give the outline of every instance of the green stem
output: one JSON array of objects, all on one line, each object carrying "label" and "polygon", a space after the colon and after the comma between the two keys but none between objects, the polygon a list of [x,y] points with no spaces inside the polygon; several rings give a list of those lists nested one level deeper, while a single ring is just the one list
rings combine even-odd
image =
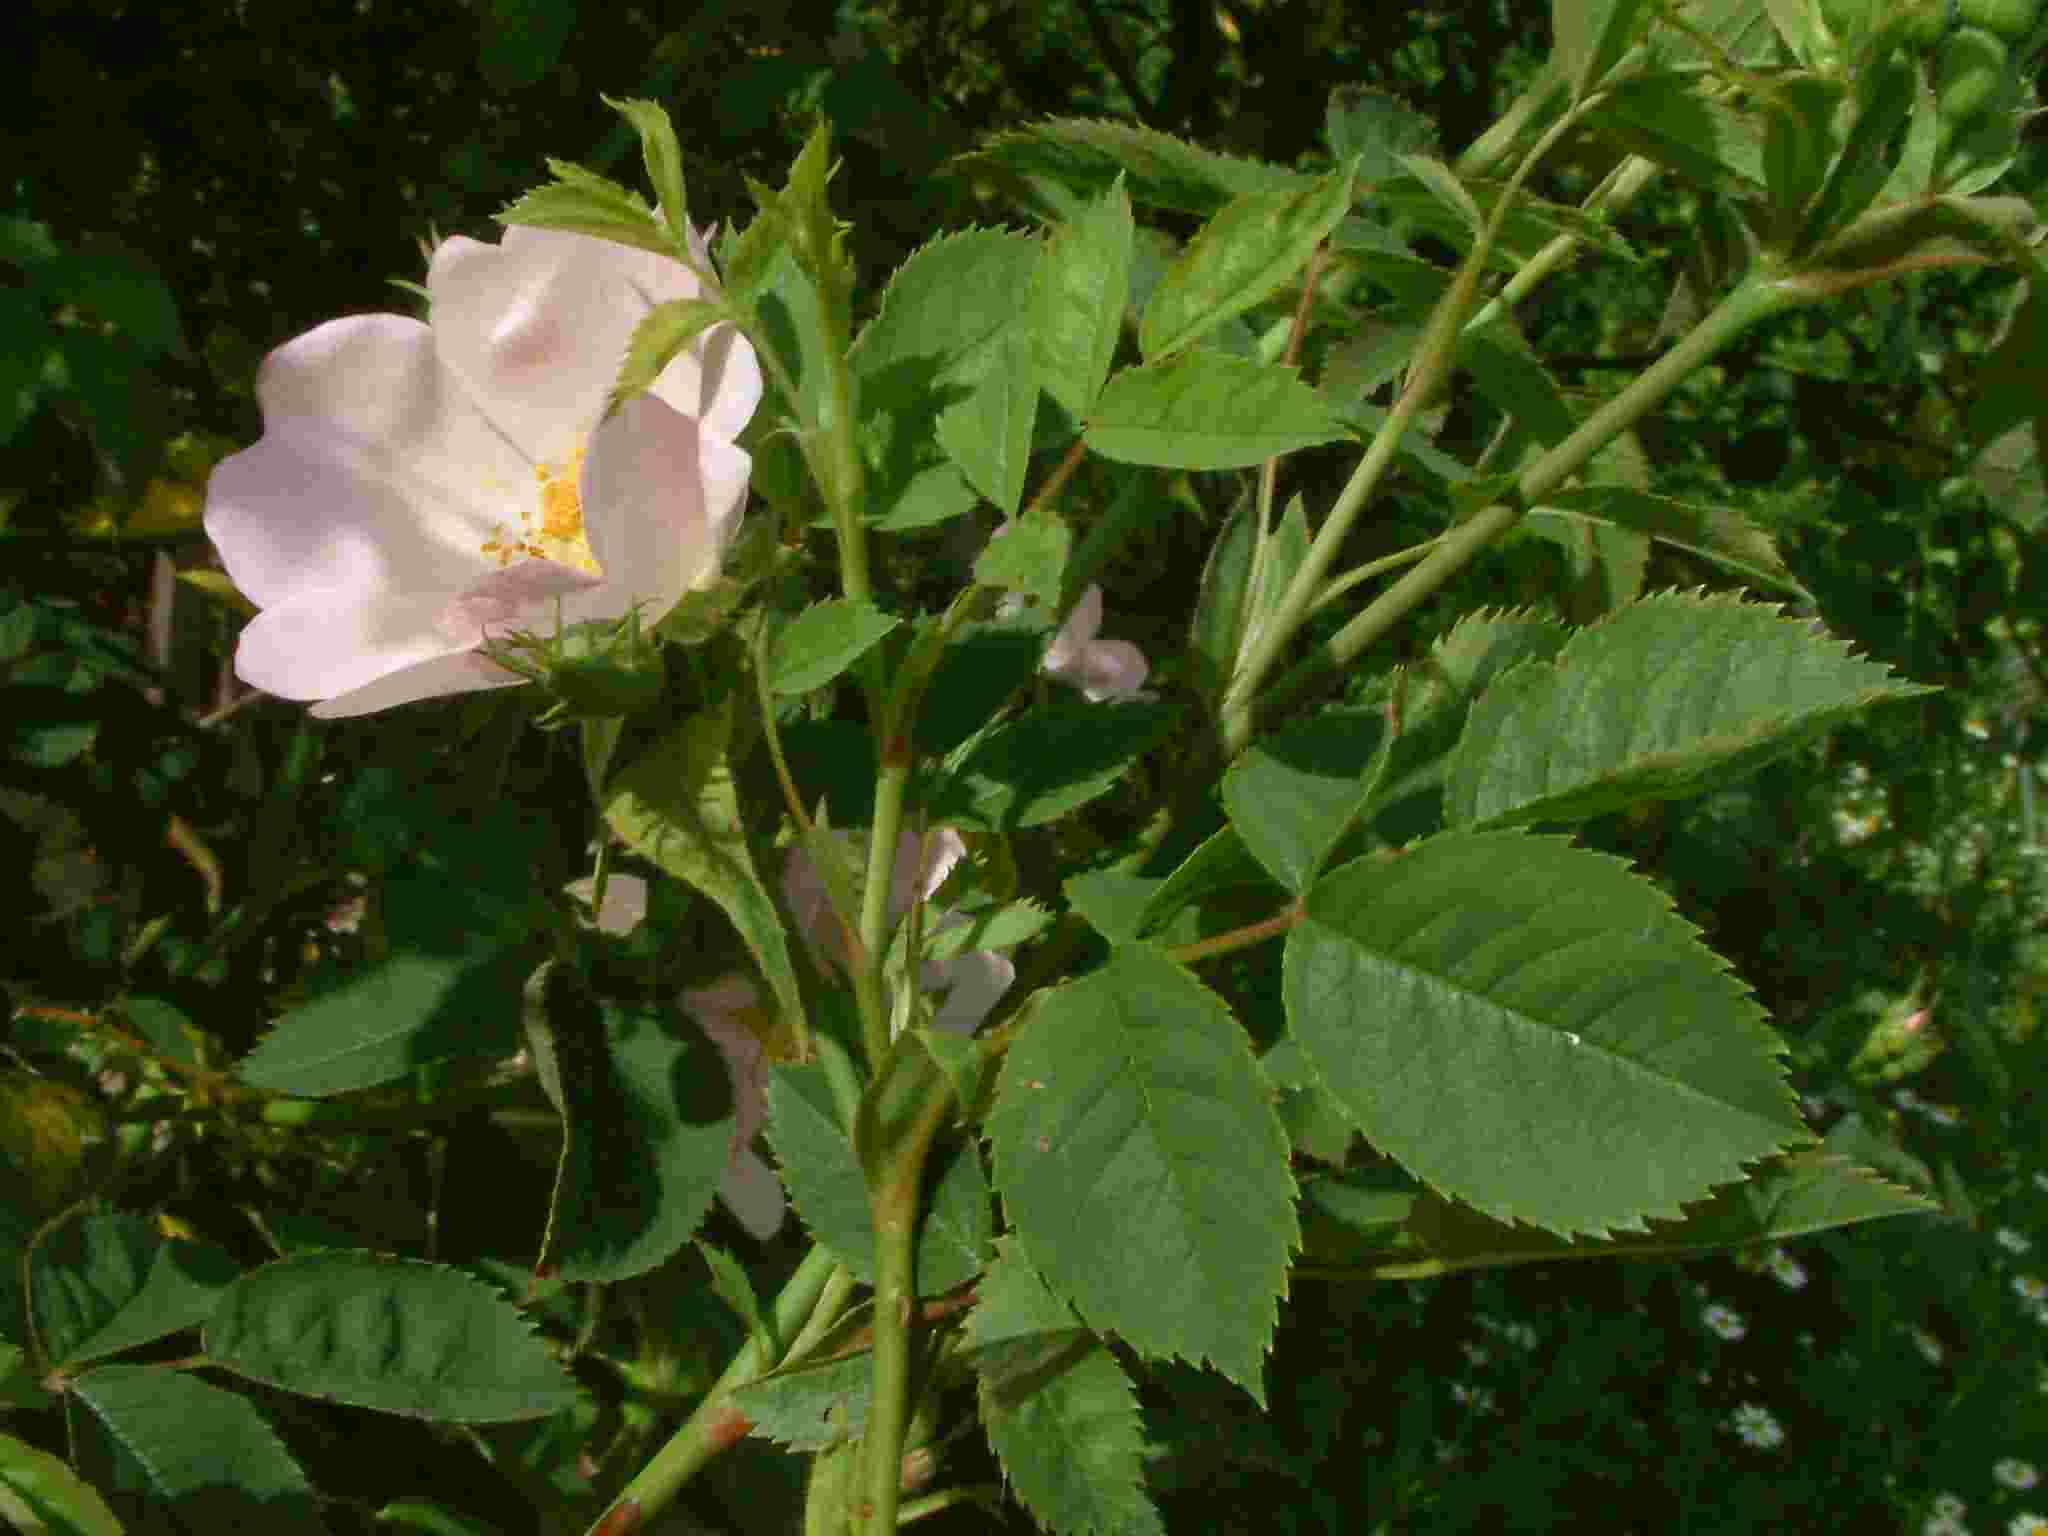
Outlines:
[{"label": "green stem", "polygon": [[889,938],[889,905],[906,792],[912,765],[907,742],[890,741],[885,730],[877,776],[875,807],[859,920],[859,950],[854,956],[856,1001],[862,1020],[864,1043],[871,1073],[879,1075],[890,1045],[890,1022],[883,981]]},{"label": "green stem", "polygon": [[933,1073],[924,1104],[908,1132],[898,1141],[870,1186],[870,1200],[874,1231],[876,1278],[872,1324],[872,1393],[864,1434],[865,1496],[861,1504],[861,1527],[873,1536],[896,1531],[901,1488],[903,1447],[911,1415],[912,1337],[910,1325],[915,1309],[915,1241],[921,1180],[927,1153],[952,1100],[944,1079]]},{"label": "green stem", "polygon": [[[756,1379],[776,1364],[758,1337],[751,1335],[684,1424],[634,1478],[592,1526],[590,1536],[648,1525],[703,1466],[746,1434],[752,1425],[729,1401],[732,1391]],[[792,1336],[821,1310],[820,1303],[835,1269],[835,1261],[824,1247],[814,1247],[785,1285],[774,1305],[775,1333],[780,1338]]]},{"label": "green stem", "polygon": [[1272,669],[1306,621],[1346,539],[1395,456],[1407,431],[1452,373],[1466,323],[1477,303],[1488,255],[1525,179],[1577,122],[1576,112],[1563,115],[1529,150],[1502,191],[1452,283],[1434,309],[1417,347],[1409,375],[1391,412],[1331,508],[1302,565],[1257,638],[1240,657],[1220,707],[1225,756],[1235,758],[1249,741],[1254,722],[1253,703]]},{"label": "green stem", "polygon": [[[1608,442],[1661,403],[1684,380],[1747,329],[1766,318],[1813,301],[1813,296],[1792,280],[1759,275],[1738,286],[1681,341],[1587,419],[1567,438],[1546,452],[1519,477],[1513,501],[1493,504],[1442,536],[1425,559],[1332,637],[1325,647],[1284,678],[1258,702],[1263,706],[1285,701],[1316,676],[1349,663],[1378,640],[1522,517],[1523,511],[1559,488]],[[1238,717],[1248,738],[1250,710]]]}]

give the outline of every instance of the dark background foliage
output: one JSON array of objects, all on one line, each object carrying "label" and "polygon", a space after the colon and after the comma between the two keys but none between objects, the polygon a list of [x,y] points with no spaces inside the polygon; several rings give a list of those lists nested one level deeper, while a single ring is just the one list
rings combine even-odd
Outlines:
[{"label": "dark background foliage", "polygon": [[[1415,106],[1454,152],[1494,118],[1548,47],[1548,6],[1521,0],[1388,7],[1329,0],[1096,0],[813,6],[527,0],[153,5],[38,0],[18,22],[15,84],[0,106],[0,672],[0,867],[14,877],[1,971],[15,1063],[84,1094],[94,1083],[65,1029],[127,995],[165,1000],[196,1083],[252,1045],[277,1001],[350,961],[362,942],[340,918],[364,884],[419,877],[423,860],[487,893],[570,879],[587,831],[556,814],[582,797],[572,756],[489,702],[316,729],[291,705],[239,708],[224,675],[236,617],[174,576],[212,563],[192,518],[207,465],[257,433],[253,371],[269,348],[335,314],[401,307],[434,238],[477,234],[557,156],[632,180],[638,154],[600,94],[662,101],[682,131],[696,219],[746,217],[745,178],[777,184],[815,112],[831,117],[843,163],[833,186],[870,288],[937,226],[1022,221],[988,187],[947,167],[989,132],[1047,115],[1119,117],[1279,163],[1315,163],[1330,90],[1367,84]],[[1970,481],[1960,424],[2011,285],[2000,276],[1928,276],[1759,329],[1682,391],[1636,437],[1660,487],[1744,507],[1771,526],[1830,629],[1942,694],[1879,715],[1725,795],[1598,824],[1589,836],[1649,868],[1773,1012],[1819,1122],[1859,1114],[1943,1184],[1953,1219],[1840,1235],[1799,1250],[1809,1283],[1795,1292],[1747,1262],[1536,1270],[1371,1289],[1300,1276],[1277,1350],[1271,1418],[1213,1379],[1175,1368],[1144,1373],[1154,1482],[1174,1530],[1892,1529],[1936,1489],[1984,1484],[1985,1448],[2048,1431],[1999,1312],[2002,1271],[1983,1233],[2048,1211],[2022,1175],[2048,1163],[2039,1114],[2032,723],[2048,677],[2038,645],[2046,568],[2026,519]],[[240,1204],[296,1187],[305,1213],[360,1241],[405,1248],[430,1187],[447,1255],[531,1252],[531,1213],[495,1209],[498,1142],[444,1165],[421,1148],[277,1138],[193,1150],[123,1199],[182,1211],[225,1242]],[[352,1415],[266,1401],[345,1519],[424,1490],[504,1531],[535,1528],[515,1436],[426,1442]],[[1544,287],[1521,320],[1566,387],[1597,388],[1656,354],[1666,279],[1587,261]],[[1147,603],[1190,591],[1222,509],[1192,504],[1109,572],[1113,610],[1155,658],[1176,649],[1183,615]],[[1437,620],[1476,602],[1572,607],[1569,575],[1552,546],[1509,542],[1434,610]],[[1868,1054],[1873,1026],[1905,999],[1934,1004],[1938,1038],[1901,1109]],[[1667,276],[1700,237],[1694,195],[1660,186],[1629,211],[1625,229]],[[740,1531],[768,1455],[723,1465],[697,1494],[697,1514]],[[708,1359],[731,1327],[653,1282],[625,1289]],[[1737,1404],[1769,1398],[1790,1439],[1773,1461],[1747,1451],[1724,1428]],[[1426,537],[1436,513],[1395,498],[1360,555]],[[1494,425],[1481,401],[1453,399],[1440,441],[1469,457]],[[1699,1323],[1710,1295],[1748,1316],[1748,1339],[1730,1344]],[[1699,584],[1705,568],[1660,554],[1650,585]],[[646,956],[650,987],[672,981],[673,957]],[[1584,190],[1568,163],[1548,192]]]}]

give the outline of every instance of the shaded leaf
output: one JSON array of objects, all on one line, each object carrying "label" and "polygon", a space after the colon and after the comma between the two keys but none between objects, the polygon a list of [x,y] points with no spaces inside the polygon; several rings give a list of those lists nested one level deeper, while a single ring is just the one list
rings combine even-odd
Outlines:
[{"label": "shaded leaf", "polygon": [[313,1511],[313,1492],[300,1466],[249,1400],[181,1372],[152,1367],[104,1366],[77,1379],[71,1387],[143,1476],[152,1502],[192,1528],[293,1530],[320,1529]]},{"label": "shaded leaf", "polygon": [[612,778],[604,803],[604,818],[627,846],[716,903],[734,924],[772,990],[786,1022],[803,1016],[803,1006],[780,915],[752,863],[727,754],[731,727],[729,702],[685,721]]},{"label": "shaded leaf", "polygon": [[1248,193],[1288,190],[1311,179],[1273,165],[1218,154],[1154,130],[1120,122],[1085,119],[1055,119],[996,135],[977,153],[960,162],[967,170],[984,170],[1024,179],[1046,178],[1081,195],[1100,195],[1123,174],[1131,201],[1142,206],[1167,207],[1207,217],[1233,198]]},{"label": "shaded leaf", "polygon": [[996,829],[1026,828],[1050,822],[1107,792],[1171,727],[1177,711],[1163,703],[1135,702],[1109,705],[1059,699],[1049,707],[998,726],[973,743],[932,807],[937,818],[965,817]]},{"label": "shaded leaf", "polygon": [[524,1318],[496,1290],[454,1269],[355,1251],[329,1251],[281,1260],[252,1272],[230,1287],[205,1329],[205,1351],[215,1364],[250,1379],[313,1398],[448,1422],[498,1422],[542,1417],[575,1405],[577,1388]]},{"label": "shaded leaf", "polygon": [[1595,485],[1557,491],[1529,514],[1532,519],[1596,520],[1652,537],[1705,558],[1758,586],[1774,589],[1805,599],[1811,596],[1783,562],[1769,533],[1733,510],[1688,503],[1619,485]]},{"label": "shaded leaf", "polygon": [[9,1435],[0,1434],[0,1516],[17,1530],[35,1536],[120,1536],[123,1528],[96,1489],[75,1474],[63,1460]]}]

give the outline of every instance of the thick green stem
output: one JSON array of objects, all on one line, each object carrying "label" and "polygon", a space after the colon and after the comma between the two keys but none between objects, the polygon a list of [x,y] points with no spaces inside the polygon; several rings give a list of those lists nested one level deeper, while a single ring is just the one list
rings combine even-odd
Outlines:
[{"label": "thick green stem", "polygon": [[[1514,501],[1493,504],[1446,533],[1423,561],[1381,595],[1309,659],[1260,699],[1262,705],[1283,702],[1316,676],[1354,660],[1429,597],[1520,518],[1524,510],[1556,490],[1612,439],[1657,406],[1683,381],[1746,330],[1766,318],[1812,301],[1814,296],[1792,280],[1756,276],[1736,288],[1678,344],[1521,474]],[[1237,721],[1246,740],[1250,736],[1251,712],[1247,709]]]},{"label": "thick green stem", "polygon": [[870,1185],[870,1201],[874,1232],[876,1276],[872,1330],[872,1391],[864,1436],[864,1494],[860,1508],[860,1527],[872,1536],[895,1532],[901,1491],[903,1447],[912,1409],[910,1394],[913,1361],[911,1323],[916,1307],[915,1242],[921,1181],[927,1153],[952,1099],[945,1081],[933,1072],[927,1085],[925,1101],[912,1126],[898,1139]]},{"label": "thick green stem", "polygon": [[[681,1428],[646,1465],[591,1528],[590,1536],[648,1525],[696,1472],[747,1433],[751,1424],[730,1402],[731,1393],[777,1365],[759,1338],[751,1335]],[[835,1261],[824,1248],[815,1246],[786,1284],[773,1306],[777,1338],[788,1338],[813,1319],[835,1270]],[[837,1292],[842,1306],[846,1290]]]}]

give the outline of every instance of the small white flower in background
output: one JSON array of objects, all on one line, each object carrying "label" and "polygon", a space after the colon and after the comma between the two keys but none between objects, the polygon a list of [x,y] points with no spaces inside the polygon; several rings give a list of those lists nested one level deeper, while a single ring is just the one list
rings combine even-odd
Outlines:
[{"label": "small white flower in background", "polygon": [[1775,1278],[1789,1289],[1796,1290],[1801,1289],[1807,1284],[1808,1276],[1805,1268],[1783,1248],[1774,1248],[1766,1259],[1766,1265]]},{"label": "small white flower in background", "polygon": [[1954,1128],[1961,1124],[1961,1117],[1954,1111],[1944,1106],[1929,1103],[1923,1105],[1924,1114],[1934,1124],[1943,1128]]},{"label": "small white flower in background", "polygon": [[2040,1480],[2038,1469],[2030,1462],[2016,1458],[2004,1458],[1995,1463],[1992,1470],[1994,1480],[2004,1487],[2016,1491],[2027,1491],[2037,1486]]},{"label": "small white flower in background", "polygon": [[1725,1305],[1717,1303],[1704,1308],[1702,1319],[1708,1328],[1724,1340],[1737,1341],[1745,1337],[1747,1331],[1746,1324],[1740,1315]]},{"label": "small white flower in background", "polygon": [[2048,1171],[2037,1170],[2031,1176],[2032,1181],[2036,1188],[2044,1193],[2048,1193]]},{"label": "small white flower in background", "polygon": [[2048,1536],[2048,1520],[2031,1512],[2021,1512],[2013,1517],[2008,1526],[2008,1536]]},{"label": "small white flower in background", "polygon": [[2039,1277],[2029,1274],[2014,1276],[2012,1283],[2014,1291],[2025,1301],[2031,1303],[2038,1303],[2048,1299],[2048,1282],[2043,1282]]},{"label": "small white flower in background", "polygon": [[1994,1241],[2009,1253],[2022,1256],[2031,1250],[2032,1243],[2026,1236],[2012,1228],[2001,1227],[1994,1232]]},{"label": "small white flower in background", "polygon": [[1103,618],[1103,593],[1099,585],[1091,584],[1083,593],[1046,652],[1040,667],[1047,675],[1079,689],[1090,702],[1129,700],[1139,695],[1148,676],[1149,666],[1142,652],[1128,641],[1097,639]]},{"label": "small white flower in background", "polygon": [[1935,1495],[1931,1508],[1934,1516],[1941,1519],[1960,1520],[1967,1512],[1967,1506],[1964,1500],[1955,1494],[1945,1492]]},{"label": "small white flower in background", "polygon": [[734,974],[722,978],[710,987],[683,992],[681,1006],[719,1051],[730,1076],[735,1104],[735,1127],[728,1165],[719,1185],[719,1198],[750,1233],[760,1240],[771,1236],[780,1228],[786,1212],[786,1201],[777,1175],[753,1149],[754,1139],[767,1120],[766,1077],[769,1065],[761,1038],[764,1011],[757,990],[745,977]]},{"label": "small white flower in background", "polygon": [[1768,1410],[1760,1405],[1746,1403],[1739,1406],[1731,1417],[1730,1424],[1737,1436],[1746,1444],[1758,1449],[1773,1449],[1782,1444],[1785,1437],[1782,1426]]},{"label": "small white flower in background", "polygon": [[1487,1387],[1480,1385],[1467,1386],[1461,1383],[1454,1383],[1451,1390],[1454,1401],[1472,1409],[1475,1413],[1484,1414],[1494,1412],[1497,1405],[1494,1393]]},{"label": "small white flower in background", "polygon": [[1892,1097],[1896,1106],[1901,1109],[1911,1110],[1920,1108],[1922,1102],[1914,1091],[1907,1087],[1900,1087],[1894,1091]]},{"label": "small white flower in background", "polygon": [[1912,1340],[1917,1350],[1930,1365],[1940,1365],[1945,1358],[1945,1350],[1937,1338],[1923,1328],[1916,1326],[1911,1329]]},{"label": "small white flower in background", "polygon": [[430,323],[387,313],[335,319],[283,345],[268,356],[256,379],[264,436],[213,471],[204,521],[235,585],[262,610],[242,631],[235,662],[243,681],[329,717],[360,715],[431,697],[516,685],[523,679],[478,653],[487,638],[638,614],[649,625],[717,573],[746,495],[751,460],[733,441],[756,409],[763,384],[753,349],[729,327],[716,327],[668,366],[650,391],[603,419],[603,408],[636,326],[655,303],[705,296],[711,266],[701,238],[693,241],[696,266],[592,237],[520,226],[494,245],[456,236],[436,247],[429,266]]},{"label": "small white flower in background", "polygon": [[1935,1515],[1928,1518],[1922,1525],[1922,1536],[1970,1536],[1969,1529],[1960,1518],[1940,1515]]}]

